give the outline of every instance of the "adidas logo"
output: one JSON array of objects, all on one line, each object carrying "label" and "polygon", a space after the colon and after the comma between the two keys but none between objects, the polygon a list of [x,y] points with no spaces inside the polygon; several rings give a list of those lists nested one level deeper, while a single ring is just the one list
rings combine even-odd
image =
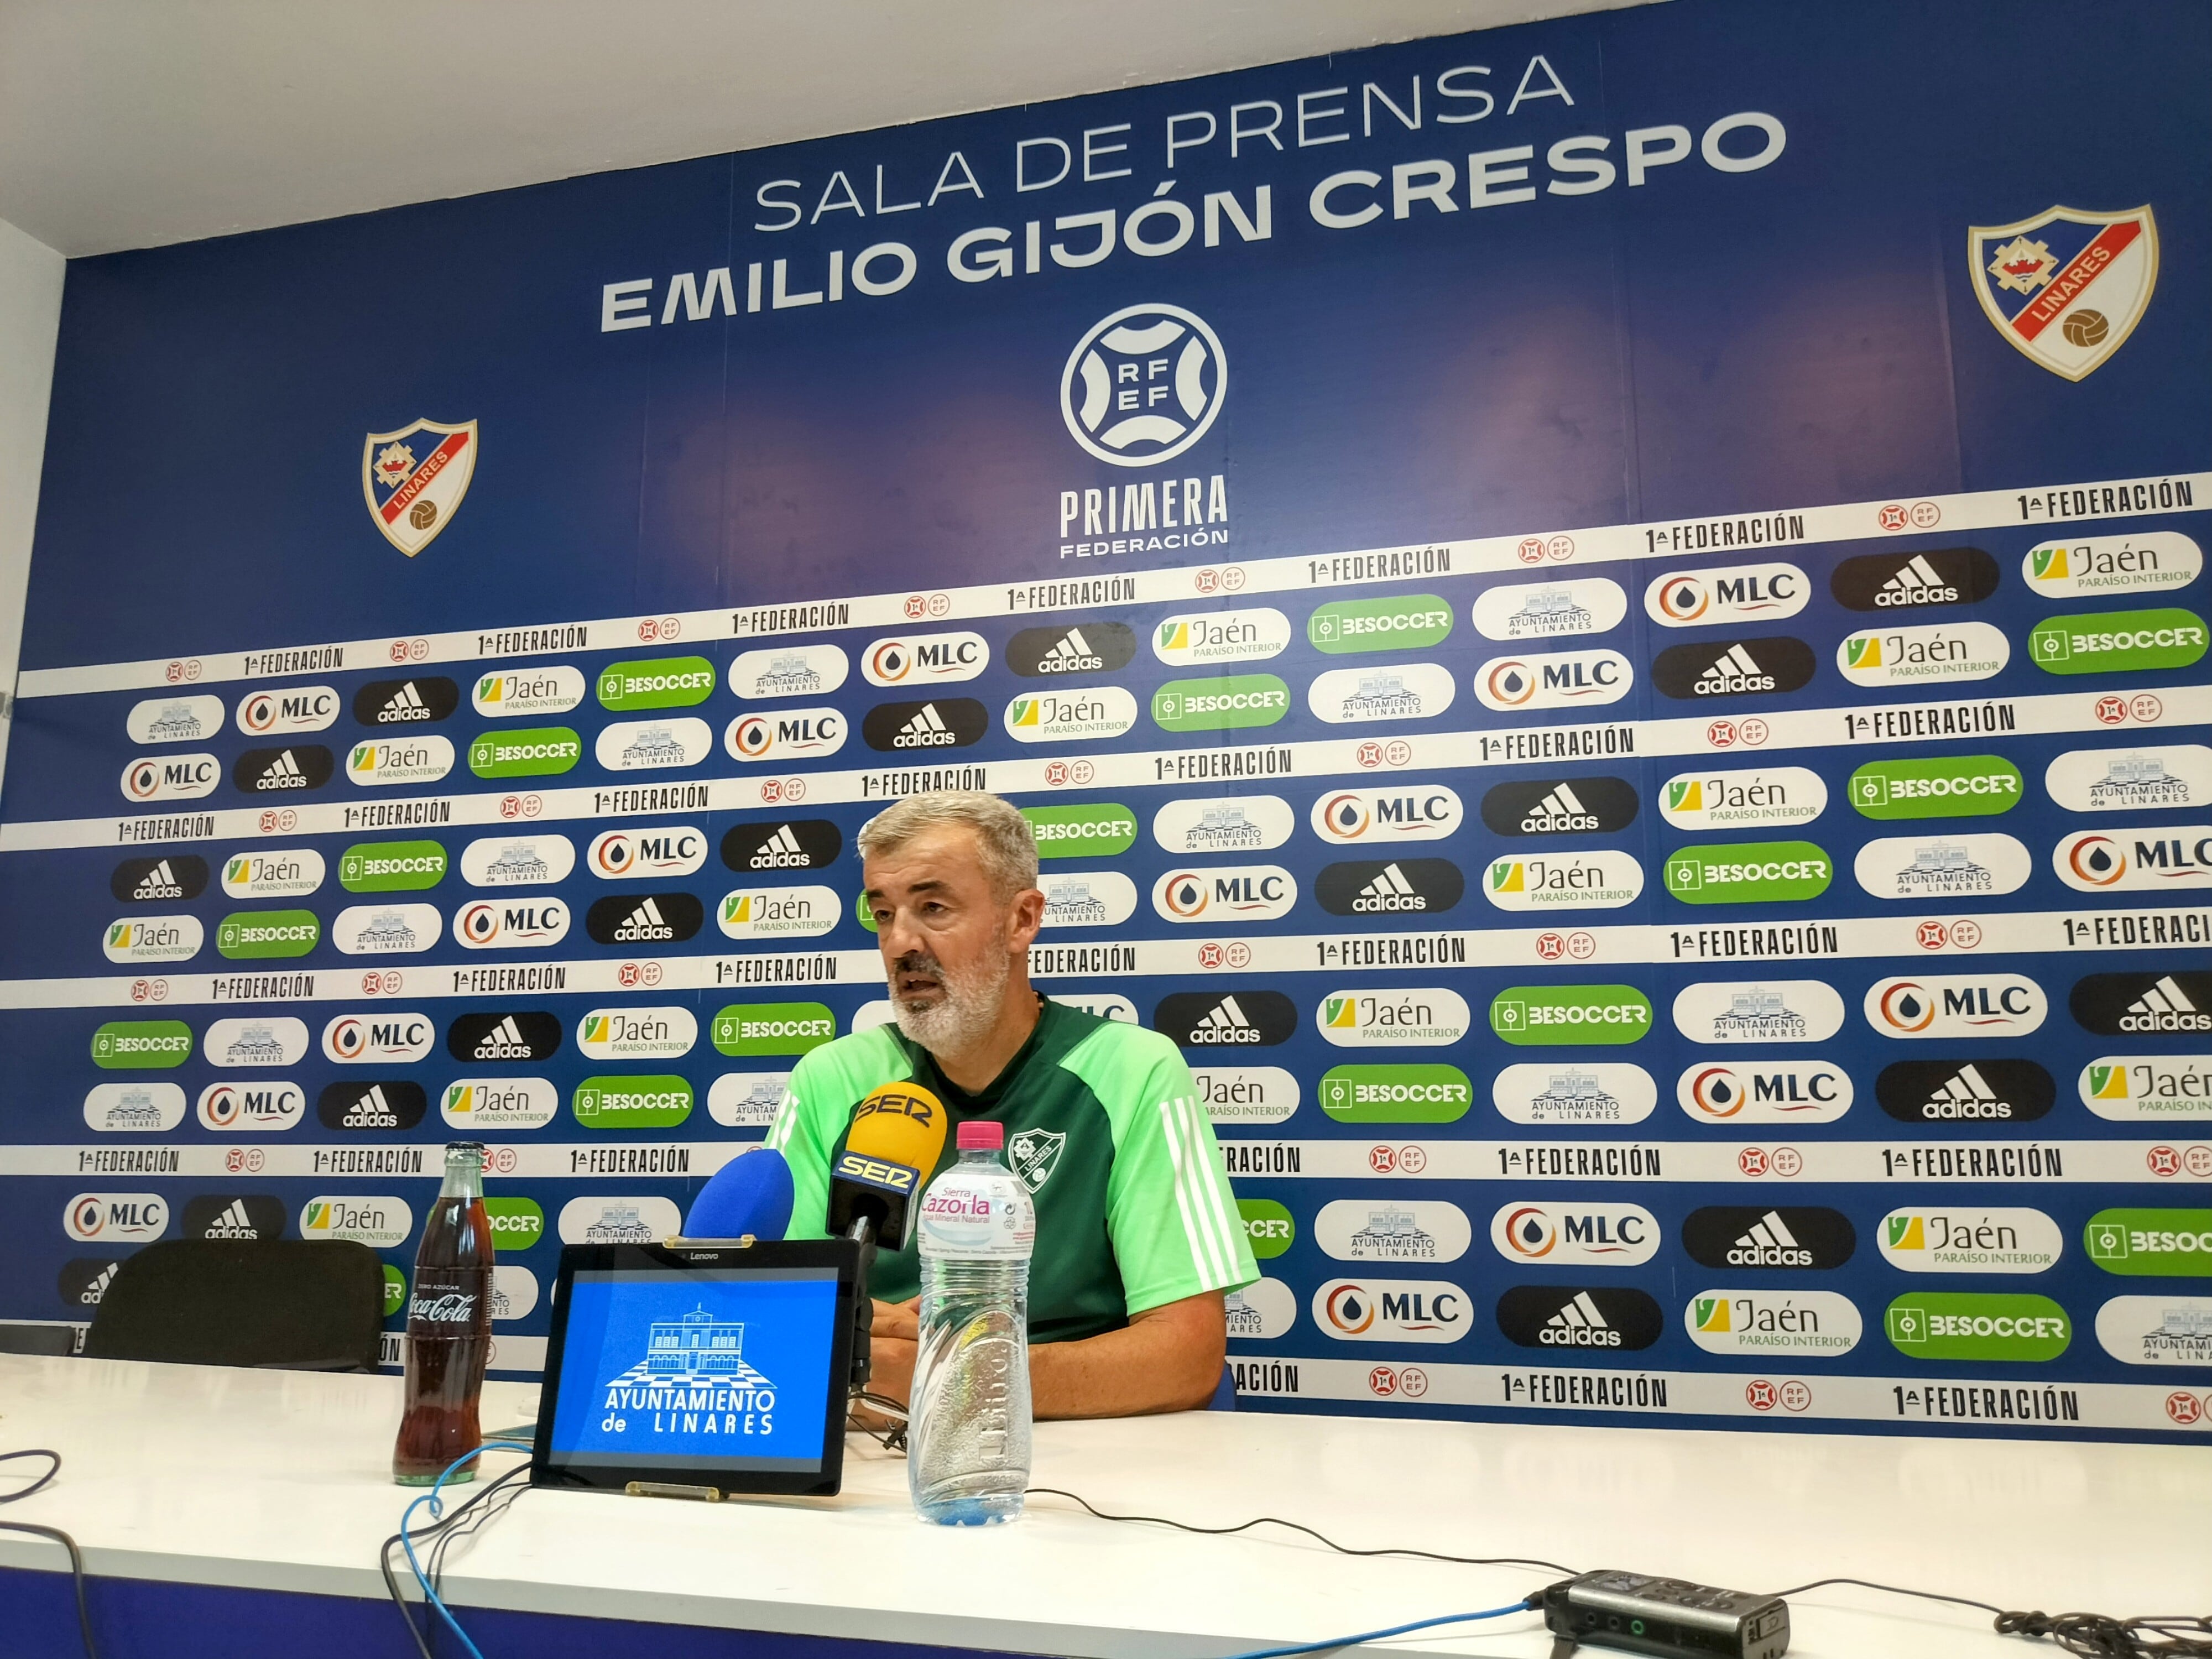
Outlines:
[{"label": "adidas logo", "polygon": [[531,1060],[536,1057],[534,1047],[523,1036],[511,1015],[505,1018],[479,1041],[473,1052],[473,1058],[479,1060],[511,1059]]},{"label": "adidas logo", "polygon": [[1775,690],[1776,683],[1772,676],[1764,672],[1742,645],[1735,643],[1705,669],[1691,690],[1695,696]]},{"label": "adidas logo", "polygon": [[1039,660],[1036,671],[1039,675],[1094,671],[1104,667],[1103,658],[1088,642],[1079,628],[1071,628]]},{"label": "adidas logo", "polygon": [[398,1128],[402,1127],[398,1115],[391,1107],[380,1084],[374,1085],[348,1108],[340,1126],[346,1128]]},{"label": "adidas logo", "polygon": [[957,734],[943,720],[933,702],[926,704],[893,736],[892,748],[910,748],[952,745],[958,741]]},{"label": "adidas logo", "polygon": [[1619,1347],[1622,1340],[1620,1333],[1609,1325],[1587,1291],[1579,1292],[1553,1315],[1538,1332],[1538,1340],[1541,1345],[1586,1347]]},{"label": "adidas logo", "polygon": [[111,1262],[102,1268],[100,1272],[79,1291],[77,1300],[85,1306],[95,1306],[100,1304],[106,1290],[119,1270],[120,1262]]},{"label": "adidas logo", "polygon": [[2198,1008],[2171,975],[2161,977],[2150,989],[2131,1004],[2118,1022],[2121,1030],[2129,1032],[2212,1030],[2212,1019]]},{"label": "adidas logo", "polygon": [[750,866],[756,869],[791,867],[812,868],[813,860],[801,847],[790,825],[786,823],[765,840],[749,860]]},{"label": "adidas logo", "polygon": [[1916,554],[1886,581],[1873,597],[1875,607],[1885,608],[1956,602],[1961,596],[1958,589],[1945,580],[1923,555]]},{"label": "adidas logo", "polygon": [[434,716],[421,697],[415,681],[404,681],[398,689],[376,712],[375,723],[385,724],[429,720]]},{"label": "adidas logo", "polygon": [[1429,908],[1429,898],[1415,889],[1395,861],[1387,866],[1363,888],[1353,901],[1352,908],[1357,913],[1421,911]]},{"label": "adidas logo", "polygon": [[248,1216],[242,1198],[234,1200],[202,1230],[201,1237],[209,1239],[223,1238],[258,1239],[259,1231]]},{"label": "adidas logo", "polygon": [[1809,1267],[1814,1264],[1813,1252],[1799,1243],[1777,1212],[1771,1210],[1734,1243],[1725,1255],[1729,1265],[1770,1267]]},{"label": "adidas logo", "polygon": [[1261,1033],[1247,1016],[1232,994],[1225,996],[1191,1027],[1188,1040],[1194,1043],[1258,1043],[1263,1040]]},{"label": "adidas logo", "polygon": [[648,897],[641,902],[613,932],[612,942],[665,941],[675,939],[677,930],[664,917],[654,898]]},{"label": "adidas logo", "polygon": [[135,901],[184,897],[182,886],[174,876],[166,858],[158,863],[144,875],[132,890],[131,897]]},{"label": "adidas logo", "polygon": [[307,787],[307,781],[292,750],[286,749],[265,768],[255,781],[253,787],[257,792]]},{"label": "adidas logo", "polygon": [[1595,830],[1601,828],[1600,818],[1584,805],[1569,786],[1564,783],[1553,788],[1524,816],[1520,826],[1522,834],[1553,833]]},{"label": "adidas logo", "polygon": [[1970,1063],[1963,1066],[1933,1092],[1919,1110],[1923,1118],[1931,1121],[1979,1119],[2006,1120],[2014,1115],[2012,1103],[1999,1097],[1976,1066]]}]

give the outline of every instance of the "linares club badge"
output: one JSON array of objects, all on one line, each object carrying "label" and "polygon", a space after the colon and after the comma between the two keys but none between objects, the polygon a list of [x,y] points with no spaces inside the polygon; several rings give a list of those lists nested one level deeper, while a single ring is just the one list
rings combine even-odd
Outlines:
[{"label": "linares club badge", "polygon": [[380,532],[400,551],[411,558],[433,541],[457,514],[471,482],[478,447],[478,426],[475,420],[454,426],[420,418],[402,429],[366,436],[362,455],[362,485],[368,510]]},{"label": "linares club badge", "polygon": [[2158,239],[2150,207],[2100,214],[2056,205],[2028,220],[1995,228],[1969,227],[1969,274],[1983,311],[2007,341],[2041,367],[2072,381],[2083,380],[2117,351],[2144,315],[2158,273]]}]

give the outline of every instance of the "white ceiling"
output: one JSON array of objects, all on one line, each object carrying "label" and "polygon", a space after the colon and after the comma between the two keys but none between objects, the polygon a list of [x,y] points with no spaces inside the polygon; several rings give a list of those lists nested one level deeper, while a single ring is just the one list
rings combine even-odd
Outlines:
[{"label": "white ceiling", "polygon": [[1642,3],[1636,0],[0,0],[0,216],[71,257],[153,246],[1129,85],[1151,83],[1365,46]]}]

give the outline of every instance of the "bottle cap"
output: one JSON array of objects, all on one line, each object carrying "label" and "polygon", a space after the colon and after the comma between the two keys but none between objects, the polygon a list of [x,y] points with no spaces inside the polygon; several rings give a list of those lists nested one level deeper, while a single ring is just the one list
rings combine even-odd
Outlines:
[{"label": "bottle cap", "polygon": [[961,1152],[974,1150],[1000,1151],[1004,1147],[1004,1127],[995,1121],[978,1120],[959,1123],[957,1131],[957,1149]]}]

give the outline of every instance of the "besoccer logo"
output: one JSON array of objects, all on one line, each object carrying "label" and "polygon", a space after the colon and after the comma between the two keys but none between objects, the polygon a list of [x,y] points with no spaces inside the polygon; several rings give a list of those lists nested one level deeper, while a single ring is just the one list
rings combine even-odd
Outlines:
[{"label": "besoccer logo", "polygon": [[1079,340],[1067,360],[1060,382],[1060,405],[1069,432],[1086,452],[1111,465],[1133,467],[1157,465],[1184,453],[1209,429],[1219,412],[1226,390],[1226,356],[1215,332],[1194,313],[1165,303],[1127,307],[1099,321]]}]

